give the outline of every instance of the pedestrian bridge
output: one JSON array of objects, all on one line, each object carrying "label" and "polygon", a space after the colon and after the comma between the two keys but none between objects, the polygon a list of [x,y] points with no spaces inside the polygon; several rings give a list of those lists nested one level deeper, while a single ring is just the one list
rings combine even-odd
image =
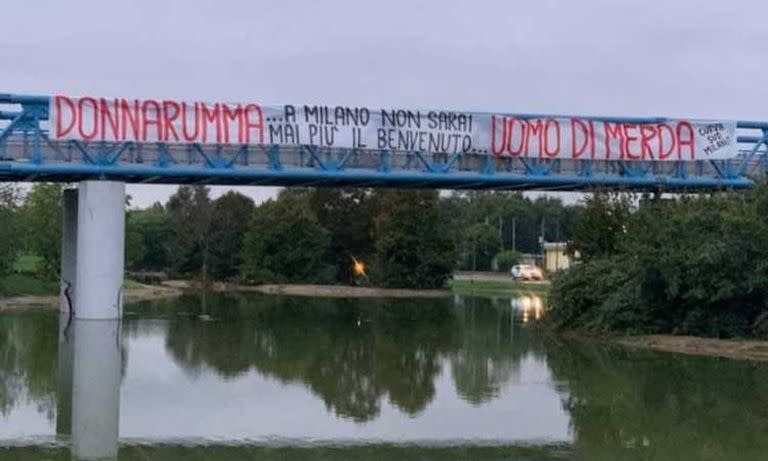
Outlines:
[{"label": "pedestrian bridge", "polygon": [[[578,191],[596,189],[687,191],[750,187],[765,175],[768,126],[767,122],[735,121],[734,155],[724,158],[665,161],[637,160],[628,156],[588,159],[584,156],[562,156],[534,155],[495,155],[487,149],[474,148],[437,151],[383,148],[363,143],[352,134],[351,142],[334,144],[322,139],[323,131],[313,140],[286,142],[282,126],[266,125],[278,119],[264,109],[263,127],[269,136],[257,143],[217,142],[179,142],[171,136],[163,133],[145,141],[111,139],[102,135],[100,139],[58,137],[53,135],[51,97],[0,94],[0,181],[31,181],[76,182],[92,179],[103,179],[131,183],[166,184],[190,184],[356,187]],[[583,124],[602,123],[637,127],[665,123],[669,118],[569,117]],[[326,106],[325,120],[321,109],[306,109],[321,128],[328,128],[330,122]],[[519,120],[555,120],[564,116],[521,114],[513,115]],[[354,114],[347,108],[348,114],[335,122],[347,124]],[[157,111],[167,114],[165,100],[157,103]],[[161,129],[163,121],[146,121],[147,125],[154,123]],[[167,108],[179,110],[175,102]],[[476,120],[487,114],[474,114]],[[89,129],[100,125],[95,120]],[[512,119],[511,134],[516,129]]]},{"label": "pedestrian bridge", "polygon": [[77,183],[77,189],[65,189],[62,202],[61,309],[84,319],[118,319],[122,317],[126,183],[248,185],[576,191],[596,189],[678,192],[749,188],[765,176],[768,145],[768,122],[647,118],[617,118],[399,109],[371,109],[363,107],[296,105],[267,106],[254,103],[210,103],[108,98],[0,94],[0,181],[43,181]]}]

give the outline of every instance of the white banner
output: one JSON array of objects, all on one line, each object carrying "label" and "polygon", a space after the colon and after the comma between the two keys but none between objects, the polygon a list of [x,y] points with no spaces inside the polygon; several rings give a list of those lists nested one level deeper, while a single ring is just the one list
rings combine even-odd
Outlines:
[{"label": "white banner", "polygon": [[684,161],[733,158],[737,156],[735,122],[677,119],[654,123],[636,123],[605,121],[587,118],[533,118],[502,114],[400,109],[372,109],[364,107],[301,105],[275,105],[184,102],[169,100],[146,100],[111,98],[54,96],[50,102],[50,138],[60,140],[154,143],[198,143],[202,144],[308,146],[454,154],[459,153],[488,154],[503,157],[645,161]]}]

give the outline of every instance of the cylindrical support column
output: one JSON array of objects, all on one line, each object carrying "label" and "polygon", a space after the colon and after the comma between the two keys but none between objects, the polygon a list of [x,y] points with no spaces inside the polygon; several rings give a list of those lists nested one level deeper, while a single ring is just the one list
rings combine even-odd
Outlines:
[{"label": "cylindrical support column", "polygon": [[62,204],[62,230],[61,253],[61,267],[60,271],[61,275],[60,286],[60,311],[69,313],[73,312],[76,305],[75,286],[76,277],[77,245],[78,203],[78,189],[66,189],[63,191]]},{"label": "cylindrical support column", "polygon": [[121,349],[120,320],[87,320],[75,319],[72,326],[74,331],[74,353],[72,399],[72,459],[77,460],[110,460],[117,459],[118,447],[121,367],[122,354]]},{"label": "cylindrical support column", "polygon": [[76,273],[75,287],[76,299],[75,313],[77,319],[119,319],[122,315],[122,287],[124,272],[125,202],[125,184],[121,182],[105,181],[84,181],[79,184],[78,207]]}]

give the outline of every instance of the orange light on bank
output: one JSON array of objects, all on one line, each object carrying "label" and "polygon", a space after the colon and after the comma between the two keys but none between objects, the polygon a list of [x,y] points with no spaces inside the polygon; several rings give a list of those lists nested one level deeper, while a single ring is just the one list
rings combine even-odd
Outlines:
[{"label": "orange light on bank", "polygon": [[358,276],[367,277],[365,265],[362,261],[357,260],[353,255],[352,258],[353,262],[353,266],[352,268],[355,275]]}]

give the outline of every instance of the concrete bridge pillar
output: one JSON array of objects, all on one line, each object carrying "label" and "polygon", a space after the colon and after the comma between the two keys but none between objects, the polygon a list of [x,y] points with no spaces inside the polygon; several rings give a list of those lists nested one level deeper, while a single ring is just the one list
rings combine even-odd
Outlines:
[{"label": "concrete bridge pillar", "polygon": [[75,301],[76,262],[77,252],[77,232],[78,210],[78,189],[66,189],[63,191],[62,204],[62,229],[60,283],[60,309],[62,313],[69,313],[74,309]]},{"label": "concrete bridge pillar", "polygon": [[76,246],[74,291],[75,295],[75,317],[79,319],[118,319],[122,317],[122,287],[124,272],[125,206],[125,182],[88,180],[80,182],[77,200]]}]

